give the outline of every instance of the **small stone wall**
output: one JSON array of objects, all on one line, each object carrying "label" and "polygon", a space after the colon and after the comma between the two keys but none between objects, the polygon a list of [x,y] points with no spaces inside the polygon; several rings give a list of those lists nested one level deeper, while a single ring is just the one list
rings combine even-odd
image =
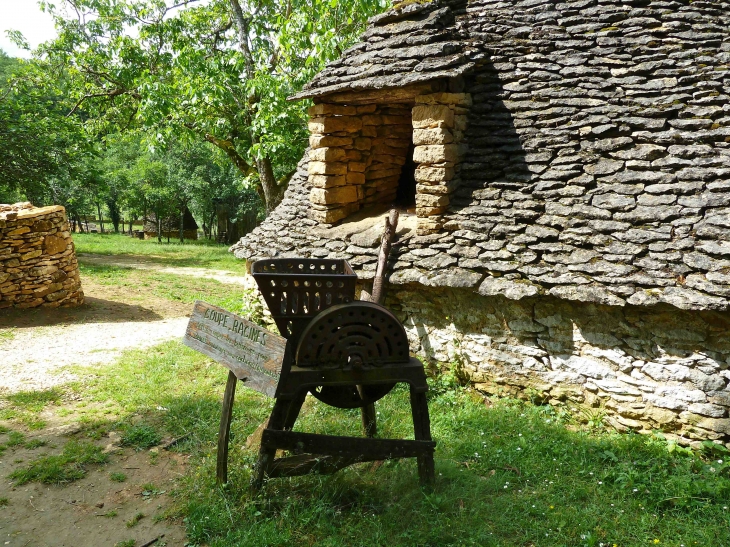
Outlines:
[{"label": "small stone wall", "polygon": [[84,296],[81,286],[77,261],[64,207],[56,206],[37,208],[27,202],[13,205],[0,204],[0,308],[67,307],[83,304]]},{"label": "small stone wall", "polygon": [[311,204],[310,217],[319,222],[332,223],[343,219],[364,206],[377,203],[390,203],[395,199],[402,166],[406,163],[406,157],[412,134],[410,108],[395,104],[372,104],[361,106],[351,106],[321,103],[310,108],[310,145],[309,180],[312,186],[310,197]]},{"label": "small stone wall", "polygon": [[649,307],[629,306],[623,307],[575,303],[552,297],[535,297],[514,301],[501,296],[481,296],[464,289],[433,288],[424,289],[392,287],[385,304],[404,322],[413,352],[433,362],[460,364],[479,390],[485,393],[525,397],[527,393],[552,404],[566,402],[572,407],[586,406],[601,408],[612,426],[644,432],[660,429],[684,444],[707,439],[720,440],[730,447],[730,338],[730,312],[687,312],[664,304]]}]

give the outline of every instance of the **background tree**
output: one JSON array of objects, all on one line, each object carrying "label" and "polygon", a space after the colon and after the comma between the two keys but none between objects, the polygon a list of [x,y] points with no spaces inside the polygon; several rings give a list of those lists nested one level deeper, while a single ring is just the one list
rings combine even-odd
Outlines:
[{"label": "background tree", "polygon": [[55,70],[49,65],[36,61],[28,62],[8,58],[4,53],[0,58],[0,199],[6,201],[22,196],[35,203],[41,203],[48,192],[47,186],[53,181],[67,180],[82,175],[85,163],[94,152],[93,141],[87,138],[83,128],[83,122],[78,115],[68,116],[70,108],[67,97],[68,80],[63,70]]},{"label": "background tree", "polygon": [[[42,47],[39,52],[56,67],[65,67],[70,76],[71,113],[84,112],[95,131],[118,131],[140,126],[152,131],[159,143],[187,132],[218,147],[245,177],[250,177],[268,211],[277,205],[307,141],[305,104],[287,102],[285,97],[297,91],[320,68],[352,43],[368,17],[384,7],[386,0],[214,0],[203,4],[190,0],[180,7],[169,0],[68,0],[65,4],[73,18],[46,1],[41,4],[54,16],[60,34],[57,40]],[[138,32],[136,38],[129,35],[132,27]]]}]

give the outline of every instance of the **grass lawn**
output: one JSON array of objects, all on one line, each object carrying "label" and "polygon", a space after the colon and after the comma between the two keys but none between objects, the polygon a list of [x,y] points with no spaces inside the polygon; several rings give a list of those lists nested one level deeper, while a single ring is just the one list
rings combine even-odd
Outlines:
[{"label": "grass lawn", "polygon": [[[148,350],[127,352],[113,367],[78,370],[86,375],[82,381],[64,389],[82,401],[67,411],[67,418],[81,422],[92,439],[113,428],[143,449],[162,435],[189,435],[175,448],[192,456],[176,491],[177,509],[170,517],[185,519],[190,546],[276,546],[305,545],[330,546],[620,546],[666,545],[671,547],[730,546],[730,453],[709,443],[703,452],[692,452],[656,436],[624,435],[604,429],[594,419],[592,428],[578,423],[579,408],[538,406],[511,399],[488,399],[457,385],[450,373],[431,383],[429,399],[433,436],[437,440],[435,489],[431,494],[419,489],[414,460],[358,465],[328,477],[314,476],[270,480],[257,495],[247,488],[257,454],[243,448],[245,438],[265,419],[273,400],[239,387],[234,414],[228,485],[224,489],[215,485],[215,450],[221,401],[227,370],[175,341]],[[306,403],[297,430],[343,434],[359,434],[359,411],[341,411],[311,400]],[[407,391],[399,388],[378,403],[380,437],[412,437]],[[58,396],[6,398],[6,404],[39,411],[45,405],[58,404]],[[32,478],[39,466],[31,462],[14,479],[19,483]]]},{"label": "grass lawn", "polygon": [[162,243],[158,243],[156,239],[152,240],[141,240],[124,235],[111,233],[103,234],[86,234],[74,233],[73,237],[77,252],[108,255],[140,256],[168,266],[202,267],[232,271],[242,273],[244,269],[244,261],[235,258],[232,253],[228,252],[229,245],[215,243],[204,239],[193,241],[187,241],[182,244],[178,241],[172,240],[168,244],[164,238]]},{"label": "grass lawn", "polygon": [[90,264],[84,264],[82,260],[79,265],[80,273],[91,278],[97,283],[114,287],[125,287],[132,291],[139,291],[142,298],[146,295],[153,295],[172,302],[179,302],[193,305],[196,300],[202,300],[229,310],[235,313],[240,313],[245,291],[241,285],[224,284],[216,280],[191,276],[187,276],[156,272],[152,270],[143,270],[113,266]]}]

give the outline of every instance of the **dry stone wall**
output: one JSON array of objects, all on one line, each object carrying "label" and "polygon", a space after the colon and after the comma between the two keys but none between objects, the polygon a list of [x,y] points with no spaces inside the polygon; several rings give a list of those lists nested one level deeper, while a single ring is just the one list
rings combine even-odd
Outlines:
[{"label": "dry stone wall", "polygon": [[501,296],[484,297],[462,289],[433,289],[428,292],[405,288],[390,292],[386,304],[405,324],[412,350],[421,356],[439,363],[461,363],[479,390],[491,394],[522,396],[526,393],[550,403],[568,403],[570,408],[591,407],[604,409],[610,423],[621,430],[631,429],[639,432],[664,431],[684,444],[707,439],[722,441],[730,448],[730,340],[727,336],[730,326],[730,312],[687,312],[665,305],[649,308],[630,306],[622,308],[595,304],[581,305],[551,297],[527,298],[516,302]]},{"label": "dry stone wall", "polygon": [[64,207],[58,206],[36,208],[27,202],[13,205],[0,205],[0,308],[67,307],[83,304],[84,296],[81,286],[77,261]]},{"label": "dry stone wall", "polygon": [[464,142],[464,133],[467,127],[468,119],[467,114],[472,103],[470,94],[465,93],[436,93],[419,95],[415,99],[416,104],[412,110],[413,142],[415,146],[413,160],[418,166],[415,171],[416,187],[416,213],[418,217],[418,234],[425,235],[439,232],[443,227],[443,216],[448,209],[454,192],[460,183],[461,161],[467,148]]}]

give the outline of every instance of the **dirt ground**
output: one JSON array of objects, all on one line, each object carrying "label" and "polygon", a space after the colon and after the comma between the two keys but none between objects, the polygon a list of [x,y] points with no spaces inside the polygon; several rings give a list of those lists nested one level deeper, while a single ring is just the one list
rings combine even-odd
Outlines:
[{"label": "dirt ground", "polygon": [[[174,481],[183,473],[186,464],[184,455],[156,448],[139,452],[111,447],[109,463],[92,467],[84,478],[67,485],[51,486],[35,483],[15,487],[7,476],[24,463],[47,454],[57,454],[68,441],[76,436],[78,428],[57,425],[62,422],[52,416],[45,416],[50,426],[38,433],[26,432],[26,440],[45,440],[45,445],[31,450],[18,445],[0,452],[0,546],[35,547],[112,547],[120,542],[135,540],[134,546],[184,546],[183,524],[163,517],[172,505],[169,493]],[[166,340],[183,337],[191,305],[162,299],[138,290],[98,284],[85,275],[82,279],[87,304],[74,309],[2,311],[0,329],[9,334],[0,339],[0,395],[20,391],[46,389],[75,379],[64,367],[76,364],[110,363],[126,349],[150,347]],[[242,278],[226,271],[164,267],[141,258],[87,255],[79,258],[81,262],[156,270],[168,273],[213,278],[225,283],[241,283]],[[124,483],[111,480],[110,473],[125,473]],[[108,447],[112,439],[104,438],[96,442],[100,447]],[[139,512],[144,515],[135,525],[128,526]],[[7,434],[0,434],[0,443],[7,441]]]},{"label": "dirt ground", "polygon": [[[69,439],[65,436],[50,434],[39,437],[50,443],[45,447],[29,450],[24,448],[8,449],[0,459],[1,493],[8,500],[6,506],[0,508],[0,544],[12,547],[112,547],[118,543],[132,539],[138,547],[156,538],[155,547],[185,545],[185,532],[182,523],[162,518],[170,508],[172,501],[169,494],[174,482],[185,470],[185,457],[176,453],[160,450],[153,466],[149,451],[136,452],[129,448],[112,455],[108,464],[94,467],[84,478],[67,485],[55,486],[31,483],[16,488],[5,478],[19,462],[36,458],[46,453],[53,453]],[[127,478],[123,483],[110,480],[110,473],[123,473]],[[144,516],[133,526],[128,525],[139,512]]]},{"label": "dirt ground", "polygon": [[[0,368],[0,394],[24,390],[45,389],[68,382],[74,378],[72,374],[60,369],[75,364],[88,365],[113,361],[123,350],[149,347],[184,335],[191,306],[152,295],[140,288],[119,287],[99,284],[87,276],[82,276],[82,284],[86,297],[86,304],[78,308],[47,310],[4,310],[0,315],[0,329],[13,329],[10,340],[0,340],[1,361]],[[226,271],[197,268],[164,266],[143,257],[81,254],[79,259],[83,264],[104,265],[150,270],[179,275],[213,279],[229,284],[251,284],[245,277]]]}]

